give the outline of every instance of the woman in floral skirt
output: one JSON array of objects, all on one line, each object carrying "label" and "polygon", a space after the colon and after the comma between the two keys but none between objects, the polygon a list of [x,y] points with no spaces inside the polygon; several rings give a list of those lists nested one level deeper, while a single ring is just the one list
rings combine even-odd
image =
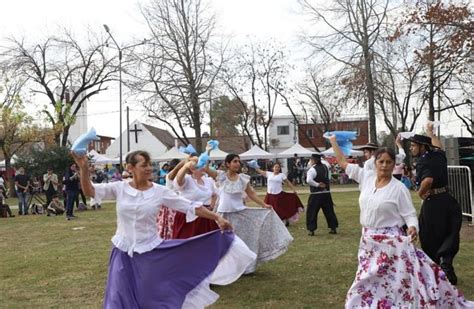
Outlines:
[{"label": "woman in floral skirt", "polygon": [[[417,239],[418,221],[409,190],[400,182],[391,176],[395,165],[395,154],[393,150],[386,148],[382,148],[377,151],[375,157],[375,171],[368,171],[355,164],[348,164],[336,141],[336,137],[332,134],[329,138],[339,164],[349,176],[360,184],[360,195],[359,199],[360,213],[360,222],[363,227],[358,256],[359,263],[355,279],[347,294],[345,308],[474,308],[474,302],[466,301],[461,292],[451,285],[442,269],[435,263],[421,250],[415,247],[412,242]],[[408,226],[406,232],[402,229],[404,225]]]}]

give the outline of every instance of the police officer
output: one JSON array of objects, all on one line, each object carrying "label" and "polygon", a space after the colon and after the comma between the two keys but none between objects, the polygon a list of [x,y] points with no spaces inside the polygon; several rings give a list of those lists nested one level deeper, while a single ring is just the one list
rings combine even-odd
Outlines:
[{"label": "police officer", "polygon": [[317,228],[317,218],[319,210],[322,208],[325,217],[331,234],[337,234],[338,221],[334,210],[334,206],[330,190],[329,170],[327,166],[321,162],[321,154],[313,154],[309,163],[310,168],[307,173],[306,181],[310,187],[310,195],[308,200],[307,215],[306,221],[308,233],[309,236],[314,236],[314,233]]},{"label": "police officer", "polygon": [[453,263],[453,259],[459,250],[460,236],[459,237],[462,221],[462,211],[456,199],[449,194],[448,185],[447,162],[445,153],[439,140],[433,133],[433,126],[431,122],[426,129],[428,136],[420,135],[415,135],[408,139],[410,142],[410,151],[412,156],[416,158],[416,185],[418,189],[417,193],[423,201],[419,217],[419,225],[420,229],[419,234],[422,248],[433,261],[440,265],[443,270],[446,274],[448,279],[453,285],[457,285],[457,277],[454,270]]}]

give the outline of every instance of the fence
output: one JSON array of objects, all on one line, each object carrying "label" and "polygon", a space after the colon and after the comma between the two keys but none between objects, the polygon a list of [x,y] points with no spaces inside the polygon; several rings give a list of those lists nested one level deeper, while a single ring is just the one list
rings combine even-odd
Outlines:
[{"label": "fence", "polygon": [[472,177],[470,168],[466,166],[448,166],[448,183],[451,193],[456,199],[459,203],[462,208],[463,217],[464,216],[470,217],[471,220],[474,219],[474,215],[473,204],[472,205],[473,198]]}]

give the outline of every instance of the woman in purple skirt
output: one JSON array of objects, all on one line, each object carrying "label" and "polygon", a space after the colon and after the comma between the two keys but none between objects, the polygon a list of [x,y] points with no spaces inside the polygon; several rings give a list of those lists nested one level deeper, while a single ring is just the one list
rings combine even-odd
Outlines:
[{"label": "woman in purple skirt", "polygon": [[[198,204],[179,196],[171,190],[151,182],[152,170],[149,153],[142,151],[135,151],[126,156],[127,170],[133,174],[132,182],[117,182],[105,184],[91,184],[89,177],[87,157],[71,153],[80,169],[82,189],[86,195],[103,200],[116,198],[117,218],[117,231],[112,239],[113,247],[111,254],[104,303],[104,308],[204,308],[217,300],[218,295],[209,288],[209,284],[225,285],[235,281],[256,258],[255,254],[249,250],[243,242],[230,231],[232,227],[228,221]],[[185,213],[188,221],[194,220],[198,216],[215,220],[221,230],[228,232],[215,231],[184,240],[163,240],[157,235],[155,221],[160,205],[166,205],[175,210]]]}]

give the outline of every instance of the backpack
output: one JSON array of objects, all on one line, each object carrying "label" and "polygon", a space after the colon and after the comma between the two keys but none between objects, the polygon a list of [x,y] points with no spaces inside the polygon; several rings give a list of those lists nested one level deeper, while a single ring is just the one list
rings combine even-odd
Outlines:
[{"label": "backpack", "polygon": [[78,206],[78,211],[83,211],[87,210],[87,207],[84,203],[80,202]]},{"label": "backpack", "polygon": [[41,205],[34,203],[34,205],[33,203],[31,207],[32,211],[32,214],[43,214],[44,212],[44,207]]}]

